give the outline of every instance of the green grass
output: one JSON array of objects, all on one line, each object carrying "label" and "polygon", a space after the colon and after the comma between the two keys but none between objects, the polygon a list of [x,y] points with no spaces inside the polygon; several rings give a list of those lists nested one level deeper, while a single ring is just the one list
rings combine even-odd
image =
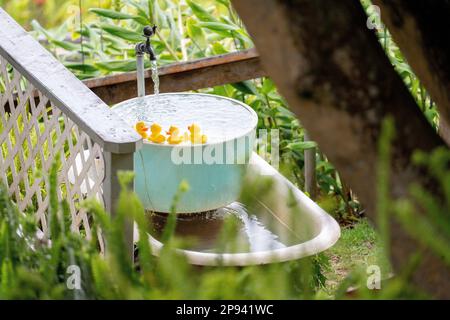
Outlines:
[{"label": "green grass", "polygon": [[326,286],[328,292],[333,292],[337,287],[351,272],[360,271],[365,272],[367,266],[374,265],[380,266],[382,278],[387,278],[391,271],[388,260],[384,254],[379,237],[373,226],[372,227],[367,219],[362,219],[352,226],[342,228],[341,233],[341,237],[335,245],[326,252],[330,262],[330,268],[324,273],[327,279]]}]

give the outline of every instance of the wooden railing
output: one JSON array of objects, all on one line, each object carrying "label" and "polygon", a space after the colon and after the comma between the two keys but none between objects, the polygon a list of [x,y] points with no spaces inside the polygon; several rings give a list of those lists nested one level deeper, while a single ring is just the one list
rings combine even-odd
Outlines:
[{"label": "wooden railing", "polygon": [[[160,92],[179,92],[183,91],[194,90],[263,77],[266,75],[260,63],[259,57],[255,49],[250,49],[243,51],[237,52],[185,62],[171,64],[159,68],[160,84]],[[109,104],[114,104],[132,98],[136,97],[137,90],[136,81],[136,72],[129,72],[116,75],[84,80],[85,84],[104,101]],[[153,93],[153,87],[149,71],[145,74],[146,80],[146,93]]]}]

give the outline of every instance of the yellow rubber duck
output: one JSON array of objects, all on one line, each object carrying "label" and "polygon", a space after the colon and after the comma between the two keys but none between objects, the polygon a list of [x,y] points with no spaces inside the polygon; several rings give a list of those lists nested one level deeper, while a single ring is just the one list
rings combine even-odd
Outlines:
[{"label": "yellow rubber duck", "polygon": [[186,140],[184,136],[180,136],[180,133],[178,128],[174,126],[171,126],[167,132],[165,133],[170,136],[167,139],[168,143],[171,144],[178,144]]},{"label": "yellow rubber duck", "polygon": [[162,143],[166,140],[165,136],[161,134],[162,129],[161,126],[155,123],[150,126],[151,133],[148,138],[149,141],[156,143]]},{"label": "yellow rubber duck", "polygon": [[143,121],[138,121],[135,126],[135,130],[136,130],[138,134],[140,134],[143,139],[145,139],[149,136],[147,134],[148,128]]},{"label": "yellow rubber duck", "polygon": [[201,134],[201,130],[199,126],[195,123],[190,126],[188,126],[188,130],[190,131],[190,134],[189,138],[192,144],[193,143],[206,143],[207,139],[207,136],[203,134]]}]

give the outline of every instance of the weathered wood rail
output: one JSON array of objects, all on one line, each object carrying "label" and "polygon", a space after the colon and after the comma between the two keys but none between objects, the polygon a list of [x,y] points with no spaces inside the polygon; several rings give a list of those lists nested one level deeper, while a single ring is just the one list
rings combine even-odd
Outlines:
[{"label": "weathered wood rail", "polygon": [[[254,48],[253,49],[237,52],[185,62],[163,66],[159,68],[160,84],[160,92],[178,92],[199,89],[257,78],[265,76],[266,74],[260,63],[259,56]],[[84,80],[85,85],[104,101],[109,104],[115,104],[124,100],[136,97],[137,93],[136,76],[136,72],[125,73],[98,78]],[[146,93],[153,93],[153,86],[148,69],[145,74],[146,82]]]}]

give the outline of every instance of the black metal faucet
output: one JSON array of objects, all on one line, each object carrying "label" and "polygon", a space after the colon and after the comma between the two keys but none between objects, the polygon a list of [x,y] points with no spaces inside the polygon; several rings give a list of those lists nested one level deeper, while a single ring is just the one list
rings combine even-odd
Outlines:
[{"label": "black metal faucet", "polygon": [[151,62],[156,63],[156,56],[150,42],[150,37],[155,34],[157,26],[150,27],[152,26],[146,26],[143,30],[144,37],[146,37],[146,41],[139,43],[135,46],[136,56],[137,85],[137,93],[139,98],[145,96],[145,83],[144,64],[144,60],[145,54],[148,54]]},{"label": "black metal faucet", "polygon": [[156,56],[150,42],[150,37],[155,34],[157,28],[155,25],[152,27],[148,26],[144,27],[143,32],[145,38],[146,36],[146,41],[144,42],[138,43],[135,48],[137,56],[139,54],[145,54],[145,53],[149,54],[150,59],[151,61],[155,61],[156,60]]}]

